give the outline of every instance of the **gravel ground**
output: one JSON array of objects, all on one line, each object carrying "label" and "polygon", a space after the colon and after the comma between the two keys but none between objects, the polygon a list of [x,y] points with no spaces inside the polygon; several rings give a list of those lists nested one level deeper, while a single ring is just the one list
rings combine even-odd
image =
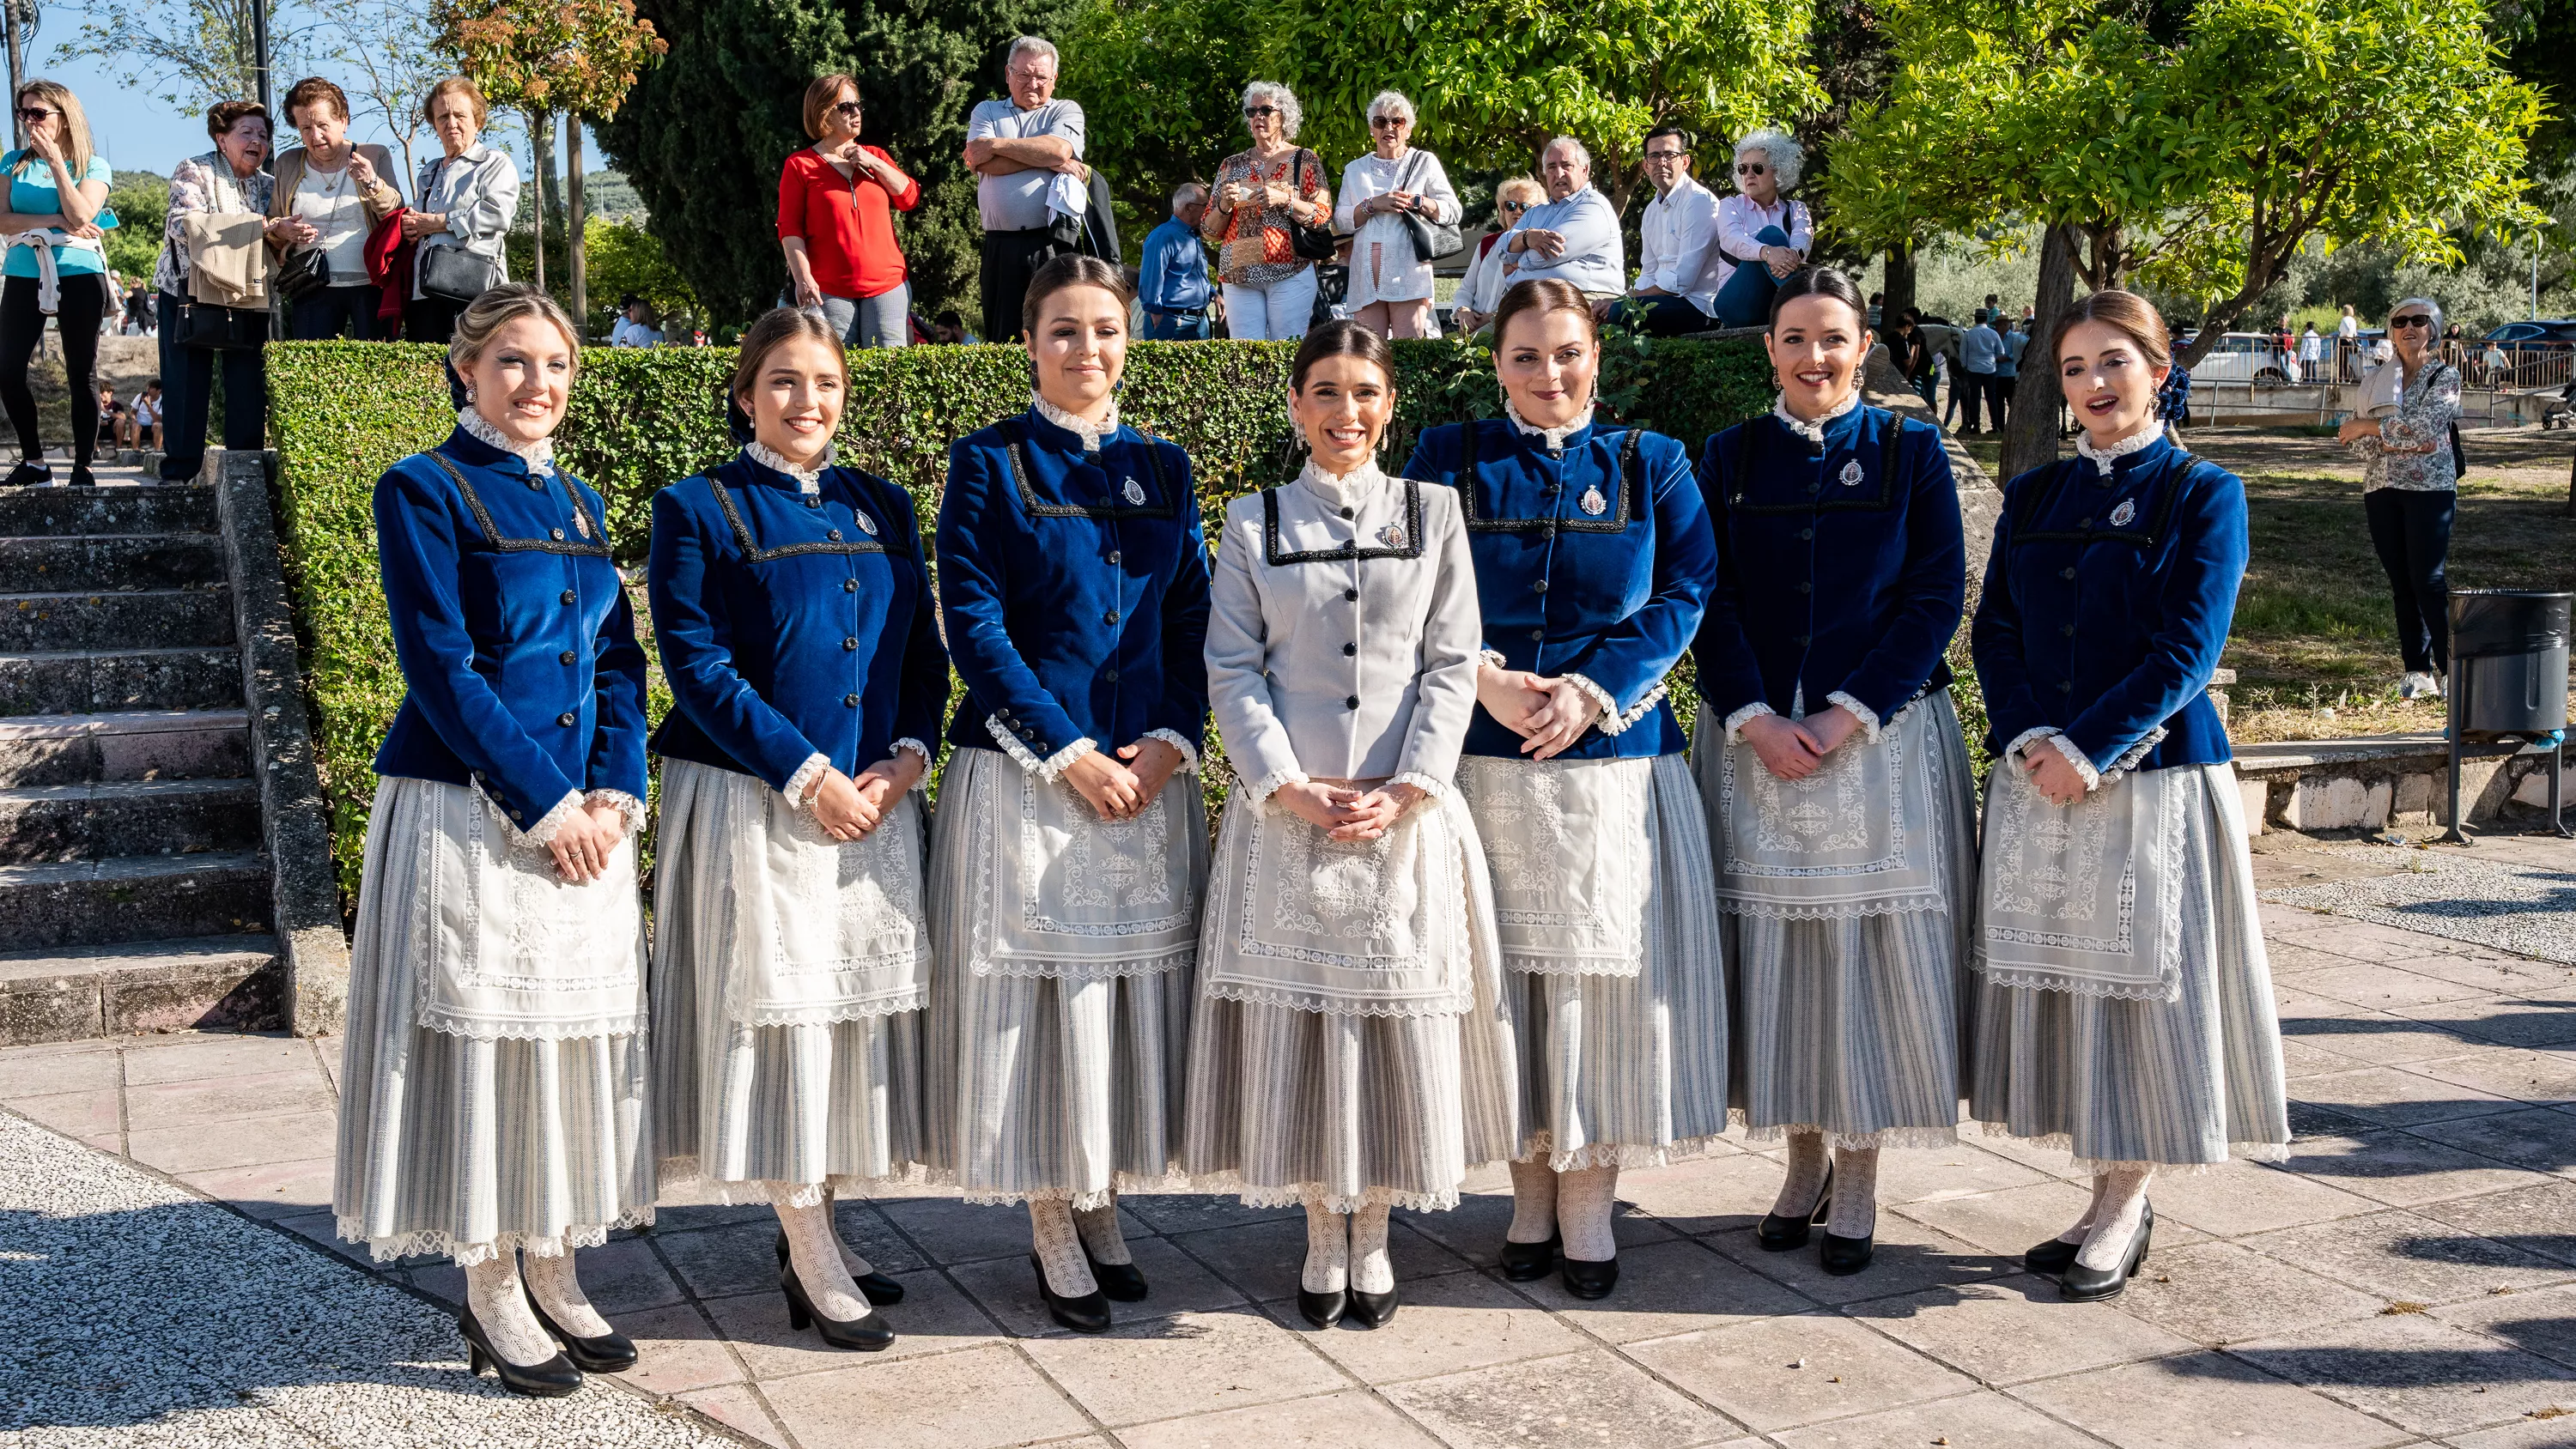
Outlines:
[{"label": "gravel ground", "polygon": [[2481,859],[2460,851],[2350,846],[2327,851],[2398,872],[2262,893],[2261,898],[2576,966],[2576,872],[2514,862]]},{"label": "gravel ground", "polygon": [[118,1160],[0,1112],[0,1335],[9,1367],[0,1374],[0,1445],[175,1449],[314,1449],[318,1446],[494,1446],[690,1446],[734,1443],[685,1412],[668,1412],[622,1389],[595,1384],[564,1400],[523,1400],[463,1371],[463,1346],[452,1321],[434,1308],[315,1249],[184,1193]]}]

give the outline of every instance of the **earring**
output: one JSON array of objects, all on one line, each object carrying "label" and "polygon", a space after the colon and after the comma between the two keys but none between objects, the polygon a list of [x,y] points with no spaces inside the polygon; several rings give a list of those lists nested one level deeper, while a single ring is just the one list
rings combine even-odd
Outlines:
[{"label": "earring", "polygon": [[464,393],[466,404],[470,407],[476,403],[476,390],[470,383],[466,388]]}]

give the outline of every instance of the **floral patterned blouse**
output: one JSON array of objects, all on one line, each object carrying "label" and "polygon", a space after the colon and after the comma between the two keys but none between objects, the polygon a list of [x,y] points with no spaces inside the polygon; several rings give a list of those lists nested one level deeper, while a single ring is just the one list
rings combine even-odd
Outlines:
[{"label": "floral patterned blouse", "polygon": [[[2411,380],[2401,381],[2398,410],[2379,420],[2379,435],[2358,440],[2365,459],[2364,492],[2393,488],[2414,491],[2453,491],[2457,483],[2449,433],[2461,411],[2462,377],[2456,366],[2429,357]],[[2386,366],[2402,366],[2393,358]]]},{"label": "floral patterned blouse", "polygon": [[[1286,207],[1243,207],[1222,215],[1212,203],[1201,225],[1203,234],[1218,252],[1220,282],[1263,287],[1315,264],[1295,254],[1291,231],[1292,219]],[[1226,185],[1238,183],[1257,188],[1285,180],[1299,200],[1320,208],[1328,225],[1331,200],[1323,162],[1312,150],[1299,147],[1273,161],[1261,164],[1248,149],[1224,160],[1211,186],[1211,197],[1221,195]],[[1262,259],[1258,262],[1238,261],[1232,241],[1259,238]]]},{"label": "floral patterned blouse", "polygon": [[164,242],[154,269],[155,290],[184,298],[188,291],[188,253],[183,218],[190,213],[226,214],[252,211],[265,216],[270,212],[274,177],[264,168],[245,178],[236,177],[220,149],[180,162],[171,176]]}]

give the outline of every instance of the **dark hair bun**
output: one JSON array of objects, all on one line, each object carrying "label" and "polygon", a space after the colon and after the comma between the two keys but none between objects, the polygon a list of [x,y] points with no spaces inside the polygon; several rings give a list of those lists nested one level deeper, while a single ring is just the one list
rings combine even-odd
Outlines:
[{"label": "dark hair bun", "polygon": [[1864,327],[1868,325],[1867,305],[1859,289],[1845,272],[1829,266],[1810,266],[1793,273],[1777,285],[1771,302],[1768,325],[1776,330],[1781,311],[1786,304],[1800,297],[1819,296],[1842,302],[1851,309]]}]

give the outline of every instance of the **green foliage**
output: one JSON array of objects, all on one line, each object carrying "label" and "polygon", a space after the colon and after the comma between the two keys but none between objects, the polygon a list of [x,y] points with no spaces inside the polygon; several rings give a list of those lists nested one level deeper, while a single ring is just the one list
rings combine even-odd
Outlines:
[{"label": "green foliage", "polygon": [[1119,203],[1151,227],[1169,213],[1169,196],[1184,181],[1211,179],[1223,157],[1250,144],[1239,115],[1240,92],[1260,69],[1260,37],[1270,0],[1138,0],[1122,3],[1084,3],[1067,34],[1056,37],[1064,63],[1058,92],[1082,103],[1086,119],[1086,159],[1106,173]]},{"label": "green foliage", "polygon": [[105,233],[104,244],[108,266],[130,278],[149,278],[158,256],[167,215],[168,179],[149,171],[115,172],[106,203],[120,223]]},{"label": "green foliage", "polygon": [[[399,344],[295,343],[269,349],[272,425],[280,458],[280,530],[312,694],[318,761],[332,813],[334,854],[344,889],[354,894],[374,783],[369,763],[404,694],[378,575],[371,507],[374,480],[395,461],[442,441],[454,424],[437,348]],[[557,442],[560,461],[603,494],[619,564],[638,576],[647,551],[650,498],[660,488],[731,456],[718,404],[735,357],[730,349],[587,350]],[[1293,347],[1285,343],[1136,343],[1129,348],[1121,418],[1189,450],[1211,538],[1229,499],[1287,476],[1292,456],[1284,390]],[[852,352],[852,390],[839,435],[843,458],[908,487],[924,533],[932,527],[952,439],[1023,409],[1029,392],[1023,351],[991,345]],[[1622,341],[1606,355],[1603,395],[1632,417],[1698,446],[1707,434],[1769,408],[1772,388],[1762,353],[1744,342]],[[1399,409],[1383,455],[1400,464],[1423,427],[1500,411],[1490,355],[1469,341],[1397,342]]]}]

